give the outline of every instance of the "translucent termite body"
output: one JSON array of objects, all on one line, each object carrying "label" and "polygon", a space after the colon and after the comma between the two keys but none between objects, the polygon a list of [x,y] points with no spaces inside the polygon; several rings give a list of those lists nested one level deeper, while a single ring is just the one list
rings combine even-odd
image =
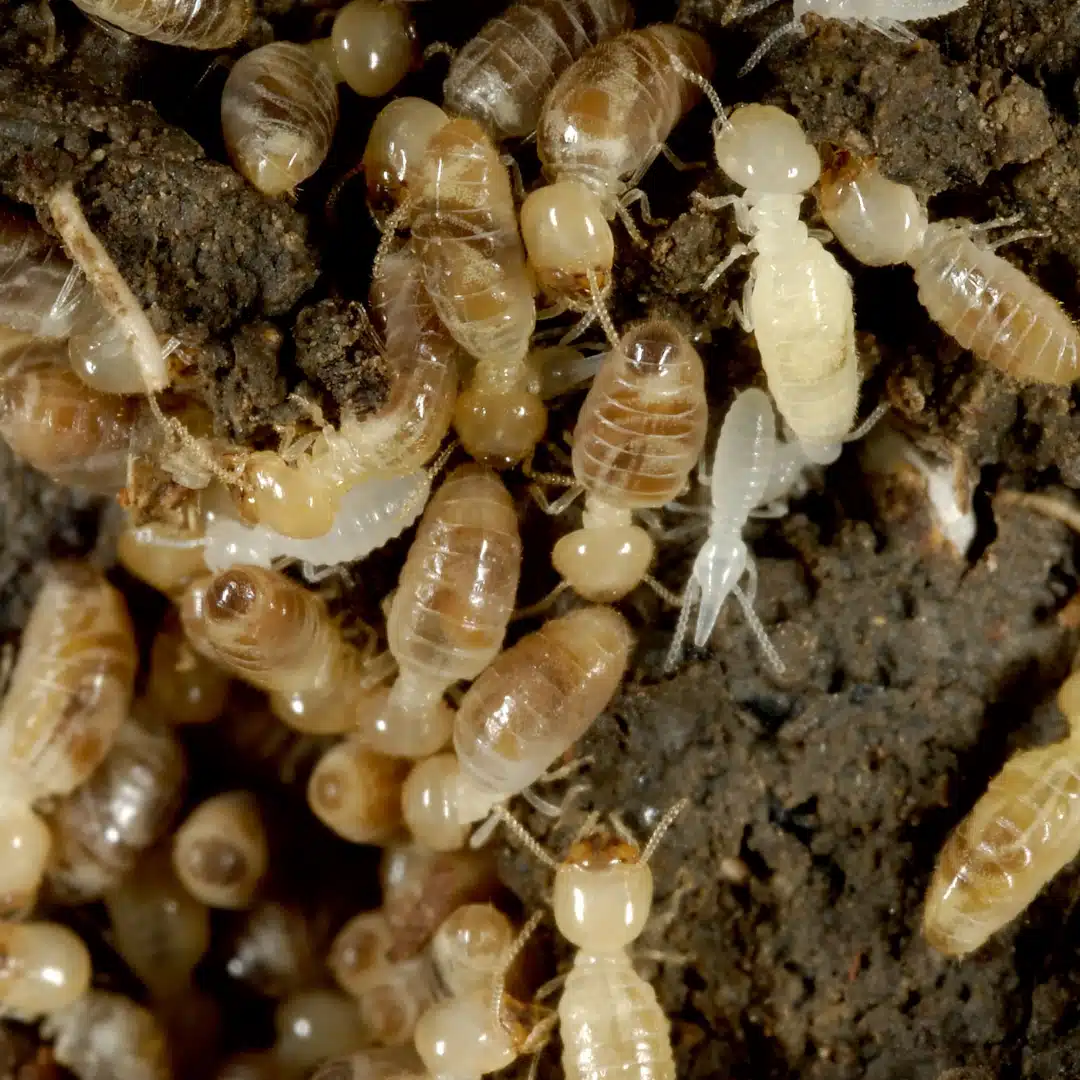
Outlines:
[{"label": "translucent termite body", "polygon": [[370,1048],[356,1051],[349,1055],[324,1062],[312,1075],[312,1080],[418,1080],[422,1073],[422,1064],[411,1047]]},{"label": "translucent termite body", "polygon": [[460,821],[457,809],[457,793],[459,769],[456,757],[451,753],[439,753],[426,758],[414,766],[402,788],[402,818],[416,841],[436,851],[454,851],[464,847],[469,831],[468,825]]},{"label": "translucent termite body", "polygon": [[23,632],[20,651],[0,713],[0,849],[8,856],[0,867],[0,900],[8,911],[18,912],[33,903],[51,845],[49,832],[30,810],[30,803],[43,797],[68,795],[89,778],[105,757],[129,711],[137,660],[134,634],[122,596],[88,565],[72,563],[51,567]]},{"label": "translucent termite body", "polygon": [[473,120],[457,118],[433,134],[420,169],[410,214],[414,247],[421,260],[425,284],[441,320],[460,345],[478,361],[469,386],[457,399],[453,423],[466,450],[477,460],[500,468],[516,464],[533,449],[546,427],[546,410],[538,395],[535,375],[525,360],[536,317],[532,283],[526,267],[509,176],[492,141]]},{"label": "translucent termite body", "polygon": [[629,625],[615,609],[593,605],[551,620],[500,654],[474,682],[462,700],[454,721],[454,745],[461,773],[457,795],[459,821],[474,822],[537,780],[558,756],[570,748],[609,703],[623,678],[634,641]]},{"label": "translucent termite body", "polygon": [[62,1009],[49,1015],[42,1029],[44,1036],[54,1040],[53,1053],[56,1062],[68,1069],[80,1080],[171,1080],[172,1075],[166,1031],[151,1011],[118,994],[93,989]]},{"label": "translucent termite body", "polygon": [[0,214],[0,325],[33,337],[59,341],[67,338],[72,330],[74,313],[82,292],[81,283],[70,262],[37,224],[15,214]]},{"label": "translucent termite body", "polygon": [[1071,728],[1065,741],[1020,752],[1010,758],[969,813],[949,837],[941,851],[926,898],[922,932],[931,946],[947,955],[962,956],[974,950],[1019,915],[1054,876],[1080,852],[1080,674],[1073,673],[1060,688],[1057,701]]},{"label": "translucent termite body", "polygon": [[452,996],[461,996],[477,991],[491,988],[495,977],[502,972],[502,959],[514,942],[517,932],[511,920],[491,904],[466,904],[457,909],[441,924],[432,941],[431,948],[436,970],[444,988]]},{"label": "translucent termite body", "polygon": [[370,721],[370,742],[380,751],[401,756],[426,756],[444,744],[450,733],[451,713],[442,696],[455,681],[475,678],[499,652],[512,613],[520,571],[522,549],[514,503],[496,474],[480,466],[466,465],[451,473],[429,503],[400,575],[387,620],[388,645],[400,671],[381,713]]},{"label": "translucent termite body", "polygon": [[279,1004],[275,1014],[277,1034],[273,1055],[280,1080],[297,1080],[308,1075],[314,1067],[327,1058],[345,1055],[364,1046],[367,1041],[362,1024],[354,1003],[344,995],[328,989],[305,989],[292,995]]},{"label": "translucent termite body", "polygon": [[610,282],[614,245],[608,222],[618,214],[625,217],[630,191],[661,150],[674,125],[700,99],[699,87],[680,72],[686,69],[708,80],[713,71],[713,57],[703,38],[675,25],[660,24],[605,40],[578,59],[561,74],[547,98],[537,127],[537,147],[549,185],[531,193],[522,208],[522,229],[529,260],[545,293],[579,308],[590,306]]},{"label": "translucent termite body", "polygon": [[89,903],[117,886],[131,872],[138,857],[165,834],[179,808],[186,773],[185,752],[172,732],[159,721],[129,717],[119,730],[108,755],[86,783],[64,798],[50,815],[55,844],[47,877],[54,897],[70,904]]},{"label": "translucent termite body", "polygon": [[33,1021],[62,1009],[85,993],[90,983],[91,961],[89,953],[81,938],[68,928],[54,923],[0,921],[0,953],[3,957],[3,966],[0,970],[0,1016],[8,1016],[27,1021]]},{"label": "translucent termite body", "polygon": [[854,304],[849,277],[798,217],[805,193],[818,181],[821,160],[796,119],[776,107],[753,104],[742,106],[714,125],[716,162],[725,174],[746,189],[742,195],[702,201],[711,206],[734,204],[739,229],[751,236],[748,247],[738,246],[710,276],[707,285],[737,256],[754,255],[744,306],[745,327],[754,331],[770,391],[780,412],[813,461],[825,463],[835,460],[839,445],[851,429],[857,406],[860,380],[854,333]]},{"label": "translucent termite body", "polygon": [[663,506],[681,493],[705,443],[708,413],[702,361],[694,348],[674,325],[660,319],[632,326],[603,361],[579,413],[573,436],[572,464],[575,482],[587,492],[583,528],[560,539],[551,553],[554,566],[575,591],[591,600],[610,601],[624,596],[643,580],[655,551],[651,536],[632,521],[632,511]]},{"label": "translucent termite body", "polygon": [[373,212],[380,215],[393,210],[402,203],[410,188],[416,185],[421,160],[426,155],[432,136],[449,122],[450,117],[434,103],[418,97],[401,97],[390,101],[377,115],[370,130],[362,161],[367,187],[369,204]]},{"label": "translucent termite body", "polygon": [[520,0],[489,21],[453,58],[444,85],[444,106],[450,113],[471,117],[499,141],[531,134],[536,128],[543,104],[560,74],[588,49],[630,28],[634,15],[628,0]]},{"label": "translucent termite body", "polygon": [[885,178],[874,164],[841,152],[822,178],[819,197],[822,214],[839,241],[860,261],[876,266],[905,262],[913,268],[919,299],[932,319],[955,340],[981,360],[1018,379],[1065,386],[1080,377],[1080,332],[1054,299],[1019,270],[974,239],[974,226],[961,220],[930,223],[913,189]]},{"label": "translucent termite body", "polygon": [[149,713],[174,726],[208,723],[218,718],[225,708],[230,682],[227,673],[194,650],[183,633],[178,614],[174,609],[170,609],[156,635],[151,648],[150,667],[145,690],[145,707]]},{"label": "translucent termite body", "polygon": [[245,33],[253,15],[252,0],[213,0],[209,3],[199,0],[75,0],[77,6],[87,14],[111,24],[131,34],[166,44],[205,50],[224,49],[236,43]]},{"label": "translucent termite body", "polygon": [[237,170],[260,191],[271,196],[286,194],[317,171],[329,151],[338,118],[337,88],[330,70],[310,48],[286,42],[273,42],[248,53],[234,64],[222,92],[221,107],[222,128],[226,147]]}]

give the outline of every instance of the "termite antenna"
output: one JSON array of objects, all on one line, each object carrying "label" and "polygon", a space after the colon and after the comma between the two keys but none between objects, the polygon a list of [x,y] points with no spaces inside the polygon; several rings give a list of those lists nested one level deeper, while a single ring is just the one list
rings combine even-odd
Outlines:
[{"label": "termite antenna", "polygon": [[753,52],[738,73],[738,77],[745,77],[763,59],[776,43],[786,36],[795,35],[803,35],[805,31],[800,21],[795,19],[778,27],[768,35]]},{"label": "termite antenna", "polygon": [[492,811],[497,820],[506,825],[509,830],[531,854],[552,871],[558,868],[558,862],[528,831],[524,826],[506,810],[504,806],[498,806]]},{"label": "termite antenna", "polygon": [[538,910],[531,916],[515,939],[500,957],[498,971],[493,981],[492,990],[492,1008],[498,1023],[502,1023],[507,973],[542,919],[544,914],[543,910]]},{"label": "termite antenna", "polygon": [[619,339],[609,312],[604,302],[604,298],[600,288],[594,267],[587,267],[586,274],[593,305],[593,311],[612,347],[617,347]]},{"label": "termite antenna", "polygon": [[[671,58],[672,66],[681,76],[698,87],[702,92],[712,107],[722,127],[727,127],[729,123],[728,117],[718,93],[710,81],[700,73],[692,70],[673,54]],[[766,0],[771,4],[777,0]]]},{"label": "termite antenna", "polygon": [[682,597],[680,612],[669,648],[664,661],[663,670],[665,674],[670,674],[681,660],[683,647],[688,631],[693,610],[699,598],[700,587],[695,579],[691,579]]},{"label": "termite antenna", "polygon": [[641,862],[648,863],[656,851],[664,836],[684,809],[689,805],[690,800],[684,797],[675,803],[663,816],[650,837],[641,855]]},{"label": "termite antenna", "polygon": [[406,200],[385,218],[382,224],[382,234],[373,260],[371,276],[373,280],[379,277],[381,265],[390,252],[397,237],[397,232],[406,222],[412,212],[411,204]]},{"label": "termite antenna", "polygon": [[867,435],[885,415],[889,410],[889,406],[886,402],[878,405],[862,423],[844,437],[844,442],[852,442],[857,441]]},{"label": "termite antenna", "polygon": [[786,667],[772,643],[764,626],[754,609],[752,597],[747,594],[743,589],[736,585],[732,590],[744,613],[747,623],[757,642],[759,647],[776,674],[781,675],[785,673]]}]

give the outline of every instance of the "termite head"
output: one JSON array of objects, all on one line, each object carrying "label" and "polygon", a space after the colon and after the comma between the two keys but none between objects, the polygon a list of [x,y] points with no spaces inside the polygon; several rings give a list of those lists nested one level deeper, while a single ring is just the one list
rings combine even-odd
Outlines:
[{"label": "termite head", "polygon": [[422,98],[402,97],[393,100],[382,109],[373,122],[362,160],[370,207],[375,214],[381,215],[392,211],[404,198],[434,133],[450,122],[447,114],[435,104]]},{"label": "termite head", "polygon": [[631,524],[610,524],[579,529],[561,538],[552,549],[552,565],[577,594],[591,601],[605,603],[621,599],[640,584],[647,572],[655,553],[655,545],[650,535],[639,526]]},{"label": "termite head", "polygon": [[612,835],[600,834],[575,844],[556,872],[552,905],[558,929],[573,944],[592,953],[616,952],[625,948],[640,935],[650,913],[653,891],[652,874],[636,846]]},{"label": "termite head", "polygon": [[849,253],[866,265],[879,266],[905,262],[922,243],[928,224],[926,212],[911,187],[894,182],[881,174],[873,157],[862,158],[843,149],[827,152],[819,189],[819,205],[824,219],[836,237]]},{"label": "termite head", "polygon": [[735,182],[747,189],[748,193],[797,195],[809,190],[817,180],[820,172],[820,158],[796,118],[774,106],[755,104],[742,105],[732,113],[727,121],[717,126],[714,145],[717,165]]}]

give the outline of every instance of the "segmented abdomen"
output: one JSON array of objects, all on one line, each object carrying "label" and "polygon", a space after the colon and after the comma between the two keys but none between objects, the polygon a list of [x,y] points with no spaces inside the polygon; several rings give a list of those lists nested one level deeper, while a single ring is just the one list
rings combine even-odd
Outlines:
[{"label": "segmented abdomen", "polygon": [[763,368],[778,410],[801,440],[839,440],[850,431],[857,406],[859,376],[854,334],[854,303],[849,280],[835,259],[815,239],[808,239],[788,258],[769,251],[759,253],[753,266],[754,282],[749,308]]},{"label": "segmented abdomen", "polygon": [[609,199],[618,194],[618,181],[634,173],[652,150],[664,142],[677,122],[700,98],[700,90],[674,69],[672,55],[687,67],[709,78],[713,69],[712,54],[702,37],[674,25],[660,24],[626,33],[598,45],[562,73],[551,92],[540,117],[537,136],[538,150],[546,175],[552,180],[578,179]]},{"label": "segmented abdomen", "polygon": [[522,0],[488,22],[453,58],[444,86],[444,105],[449,111],[474,118],[498,139],[529,135],[535,128],[545,100],[560,73],[589,48],[631,27],[634,15],[628,0]]},{"label": "segmented abdomen", "polygon": [[430,501],[399,578],[398,595],[387,624],[391,652],[402,666],[420,670],[445,683],[476,677],[498,653],[513,609],[521,563],[521,544],[513,501],[495,472],[475,466],[465,466],[455,470]]},{"label": "segmented abdomen", "polygon": [[132,34],[166,44],[206,50],[226,48],[238,41],[245,33],[253,13],[252,0],[75,0],[76,5],[89,15],[110,23]]},{"label": "segmented abdomen", "polygon": [[927,896],[923,932],[931,945],[943,952],[959,956],[971,951],[1024,910],[1048,881],[1080,852],[1080,744],[1072,737],[1064,742],[1017,753],[1008,761],[969,814],[952,833],[942,848]]},{"label": "segmented abdomen", "polygon": [[1080,335],[1057,301],[1015,267],[991,251],[977,246],[963,230],[944,224],[930,225],[922,248],[911,257],[921,302],[938,325],[978,358],[1015,377],[1059,385],[1069,384],[1080,375]]},{"label": "segmented abdomen", "polygon": [[676,1074],[670,1042],[670,1025],[651,986],[634,971],[626,954],[598,955],[579,953],[566,980],[559,1006],[559,1029],[563,1044],[562,1064],[565,1080],[674,1080]]},{"label": "segmented abdomen", "polygon": [[589,607],[550,621],[499,655],[465,694],[454,720],[454,745],[463,772],[478,790],[500,796],[523,790],[586,730],[614,694],[625,671],[634,638],[623,616],[609,607]]}]

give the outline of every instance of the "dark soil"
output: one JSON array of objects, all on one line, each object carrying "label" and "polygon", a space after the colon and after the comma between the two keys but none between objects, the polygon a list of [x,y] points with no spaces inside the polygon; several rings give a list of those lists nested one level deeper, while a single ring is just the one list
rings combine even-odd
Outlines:
[{"label": "dark soil", "polygon": [[[1080,418],[1071,388],[1022,387],[956,349],[924,316],[907,269],[865,270],[845,260],[855,279],[856,312],[866,373],[864,412],[883,400],[917,445],[939,456],[959,456],[977,478],[978,537],[967,560],[940,543],[924,499],[862,473],[849,451],[782,520],[752,527],[760,577],[758,609],[789,669],[772,677],[737,609],[728,609],[710,647],[665,679],[660,667],[675,619],[643,590],[625,605],[642,638],[629,686],[578,749],[589,757],[587,806],[617,811],[640,832],[680,796],[692,802],[656,856],[658,927],[645,944],[685,958],[649,968],[674,1025],[680,1077],[825,1078],[832,1080],[1050,1080],[1080,1076],[1077,871],[1067,868],[1014,926],[962,963],[935,955],[920,938],[921,902],[939,845],[1013,750],[1061,736],[1063,723],[1051,700],[1077,649],[1075,537],[1061,526],[991,501],[999,488],[1080,490]],[[347,101],[332,158],[294,204],[263,200],[224,163],[215,110],[228,61],[116,38],[54,0],[59,37],[51,63],[36,0],[0,11],[0,194],[39,212],[52,184],[72,181],[100,235],[160,330],[208,347],[191,378],[225,434],[254,441],[298,412],[291,390],[331,411],[345,401],[375,407],[385,389],[350,301],[362,299],[375,237],[350,169],[359,158],[373,106]],[[791,109],[817,141],[877,155],[884,171],[929,198],[931,217],[1014,215],[1050,234],[1006,250],[1080,318],[1080,7],[1072,0],[972,0],[957,14],[919,27],[925,39],[911,47],[841,24],[808,18],[805,39],[787,39],[744,81],[734,75],[758,39],[791,15],[786,5],[726,27],[724,0],[684,0],[677,18],[710,37],[720,58],[717,86],[725,103],[762,99]],[[735,391],[761,379],[755,351],[727,309],[741,294],[745,269],[734,268],[709,295],[699,282],[736,238],[730,217],[691,211],[688,195],[729,191],[715,171],[676,173],[661,160],[644,182],[666,226],[648,231],[648,252],[620,241],[617,324],[650,312],[673,318],[701,344],[717,422]],[[0,632],[21,626],[42,558],[93,546],[96,507],[18,467],[0,447]],[[422,40],[460,42],[498,5],[416,5]],[[248,43],[309,34],[319,19],[313,3],[265,3]],[[502,876],[529,906],[546,900],[549,875],[508,844]],[[567,524],[528,517],[528,603],[542,594],[549,543]],[[709,156],[708,113],[700,109],[676,132],[672,146],[686,161]],[[662,546],[658,577],[678,590],[693,559],[693,543]],[[361,590],[373,608],[401,553],[395,548],[374,560]],[[434,60],[402,90],[437,95],[442,60]],[[673,4],[641,0],[639,23],[675,16]],[[534,814],[527,823],[556,850],[568,839]],[[560,1075],[550,1052],[545,1074]]]}]

